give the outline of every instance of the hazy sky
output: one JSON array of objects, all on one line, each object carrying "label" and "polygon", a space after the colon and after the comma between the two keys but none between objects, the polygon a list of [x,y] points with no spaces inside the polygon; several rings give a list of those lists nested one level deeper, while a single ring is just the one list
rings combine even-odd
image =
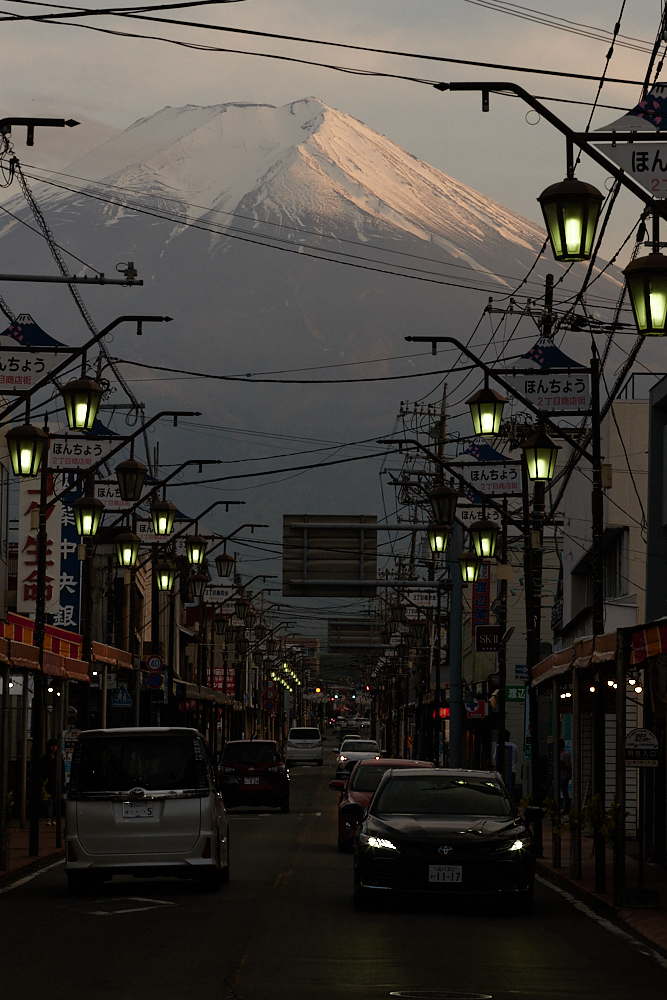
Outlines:
[{"label": "hazy sky", "polygon": [[[157,41],[122,38],[70,26],[22,22],[3,25],[2,114],[55,113],[82,119],[80,129],[55,136],[39,135],[35,150],[27,150],[17,135],[16,150],[29,162],[62,165],[105,137],[109,129],[122,128],[166,105],[207,104],[241,101],[281,104],[312,95],[359,118],[412,153],[534,220],[540,219],[536,197],[544,187],[564,176],[564,144],[552,127],[542,122],[531,126],[525,120],[527,108],[515,99],[492,96],[490,114],[482,114],[479,94],[444,94],[411,82],[352,76],[325,69],[230,53],[205,53]],[[235,3],[170,12],[175,18],[423,53],[585,73],[602,71],[608,44],[499,12],[470,0],[245,0]],[[195,29],[160,25],[119,17],[100,17],[80,22],[114,30],[150,33],[217,46],[263,51],[441,80],[516,80],[537,95],[591,101],[596,83],[450,65]],[[532,9],[611,31],[623,0],[529,1]],[[653,43],[662,6],[659,0],[628,0],[620,32]],[[605,248],[611,253],[635,222],[640,208],[633,196],[623,195]],[[642,80],[648,55],[619,47],[611,61],[610,76]],[[602,92],[601,103],[629,108],[638,100],[638,86],[606,85]],[[589,109],[569,104],[549,105],[572,125],[584,127]],[[584,164],[578,175],[601,185],[606,177],[593,165]],[[10,0],[3,10],[24,14],[49,10]],[[617,111],[600,109],[593,123],[599,127],[619,116]]]}]

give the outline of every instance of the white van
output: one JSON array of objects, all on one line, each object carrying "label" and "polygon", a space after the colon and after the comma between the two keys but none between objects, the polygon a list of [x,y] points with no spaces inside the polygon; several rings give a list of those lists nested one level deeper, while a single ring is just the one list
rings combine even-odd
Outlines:
[{"label": "white van", "polygon": [[130,874],[136,877],[162,875],[198,879],[214,890],[229,879],[229,840],[227,819],[212,757],[206,741],[196,730],[187,728],[131,728],[81,731],[74,749],[66,808],[66,872],[71,893],[91,891],[115,874]]},{"label": "white van", "polygon": [[294,766],[298,763],[313,763],[323,767],[323,747],[321,734],[318,728],[310,727],[294,727],[289,732],[285,752],[287,766]]}]

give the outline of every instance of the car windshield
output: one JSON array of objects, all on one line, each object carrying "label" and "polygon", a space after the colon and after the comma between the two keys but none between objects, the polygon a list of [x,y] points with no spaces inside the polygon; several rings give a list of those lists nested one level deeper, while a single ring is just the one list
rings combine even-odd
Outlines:
[{"label": "car windshield", "polygon": [[299,741],[301,740],[306,741],[318,741],[320,738],[320,733],[318,729],[314,728],[300,728],[291,730],[289,734],[289,741]]},{"label": "car windshield", "polygon": [[374,741],[362,740],[358,739],[356,740],[345,740],[341,746],[341,750],[347,750],[350,752],[378,752],[379,750],[378,744]]},{"label": "car windshield", "polygon": [[380,791],[372,810],[374,814],[414,814],[486,817],[510,817],[514,814],[511,803],[505,791],[499,783],[492,778],[435,774],[435,775],[392,776]]},{"label": "car windshield", "polygon": [[207,787],[203,747],[199,752],[199,741],[189,735],[169,735],[158,734],[154,736],[128,735],[78,740],[72,764],[70,787],[73,793],[124,792],[139,787],[148,791],[193,789]]},{"label": "car windshield", "polygon": [[352,784],[352,790],[362,792],[373,792],[377,787],[385,771],[389,769],[389,766],[371,765],[373,766],[358,767],[355,774]]},{"label": "car windshield", "polygon": [[271,742],[248,741],[228,742],[223,751],[221,761],[226,762],[244,763],[253,764],[275,762],[281,760],[276,744]]}]

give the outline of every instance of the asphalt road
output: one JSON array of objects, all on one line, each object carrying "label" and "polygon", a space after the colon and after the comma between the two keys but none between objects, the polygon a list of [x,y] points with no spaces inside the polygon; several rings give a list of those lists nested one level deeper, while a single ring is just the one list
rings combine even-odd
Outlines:
[{"label": "asphalt road", "polygon": [[292,774],[292,813],[249,811],[231,813],[232,880],[217,894],[207,894],[175,880],[117,880],[104,886],[96,898],[68,898],[62,864],[0,896],[0,981],[2,995],[10,1000],[184,1000],[193,996],[218,1000],[385,1000],[392,991],[454,991],[490,995],[496,1000],[581,998],[587,1000],[663,1000],[667,995],[667,967],[633,943],[592,919],[550,888],[539,884],[534,917],[509,917],[478,905],[441,907],[419,904],[360,914],[352,909],[352,859],[337,852],[335,818],[337,795],[327,788],[333,768],[297,768]]}]

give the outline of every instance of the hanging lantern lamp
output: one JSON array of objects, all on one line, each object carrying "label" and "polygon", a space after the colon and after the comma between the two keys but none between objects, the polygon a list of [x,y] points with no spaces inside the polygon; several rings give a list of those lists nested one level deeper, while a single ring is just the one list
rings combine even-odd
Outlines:
[{"label": "hanging lantern lamp", "polygon": [[590,259],[603,196],[599,190],[592,185],[570,178],[550,186],[542,192],[538,199],[542,210],[553,254],[556,260],[565,262],[586,260]]},{"label": "hanging lantern lamp", "polygon": [[69,430],[88,431],[92,429],[104,391],[101,385],[90,378],[84,377],[70,380],[62,390]]},{"label": "hanging lantern lamp", "polygon": [[13,471],[16,476],[25,477],[35,476],[39,471],[43,454],[48,442],[48,435],[41,429],[29,424],[25,424],[21,426],[11,428],[6,435],[6,439]]},{"label": "hanging lantern lamp", "polygon": [[83,496],[77,499],[72,502],[72,508],[75,520],[76,529],[79,535],[83,537],[91,537],[96,535],[105,509],[103,502],[99,498]]},{"label": "hanging lantern lamp", "polygon": [[489,519],[482,519],[473,523],[468,529],[474,549],[478,557],[483,558],[494,558],[498,535],[499,530],[497,524]]}]

